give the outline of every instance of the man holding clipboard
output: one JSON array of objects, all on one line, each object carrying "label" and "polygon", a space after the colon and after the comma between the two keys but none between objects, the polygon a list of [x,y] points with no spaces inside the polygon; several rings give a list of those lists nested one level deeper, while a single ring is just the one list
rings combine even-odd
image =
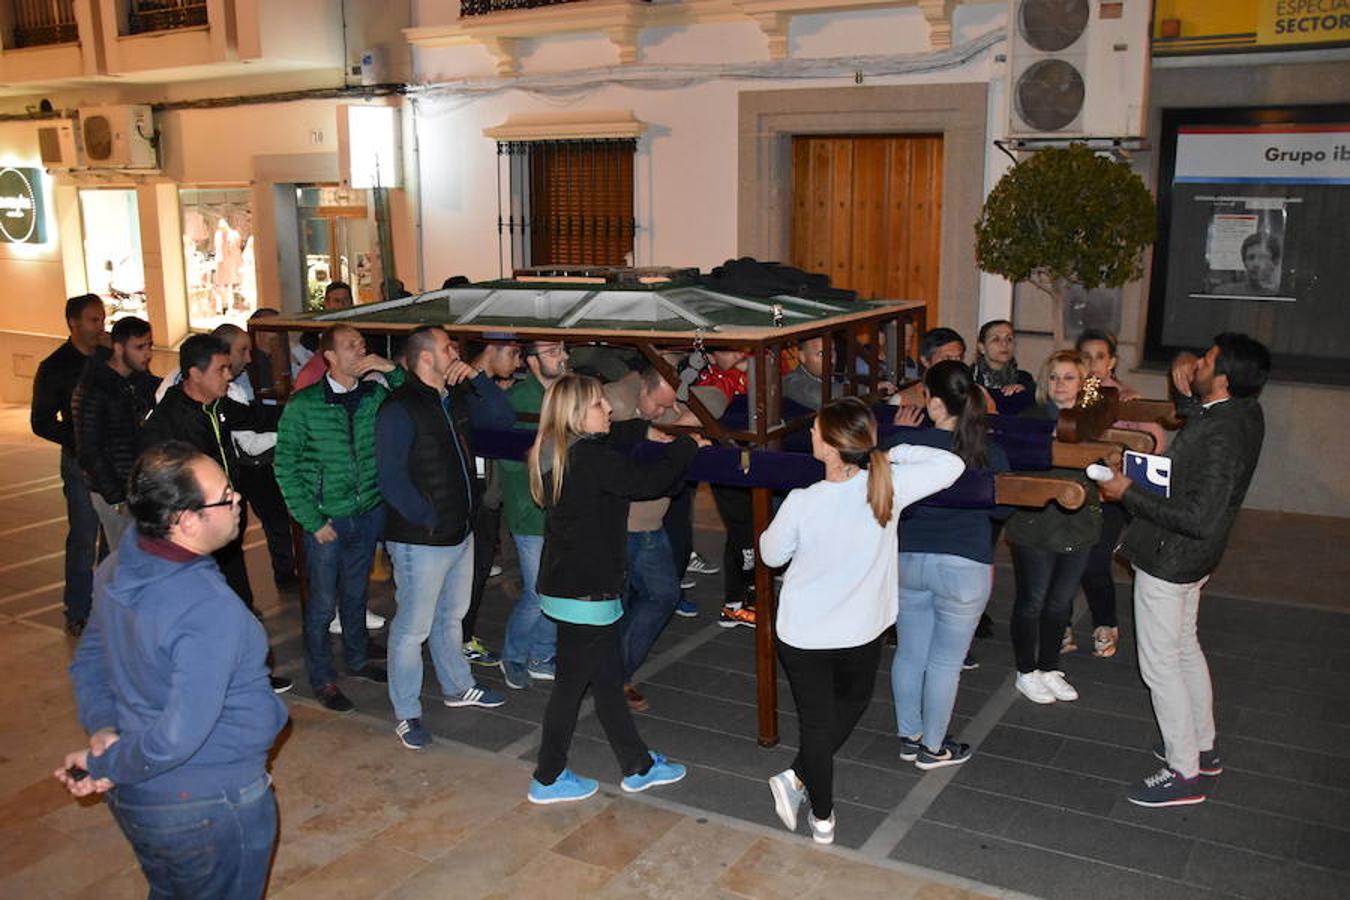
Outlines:
[{"label": "man holding clipboard", "polygon": [[1119,471],[1098,486],[1103,500],[1120,501],[1134,518],[1121,543],[1121,552],[1135,567],[1135,624],[1141,674],[1149,688],[1164,744],[1153,751],[1166,765],[1130,789],[1128,799],[1139,806],[1162,807],[1203,803],[1206,787],[1200,776],[1217,776],[1223,769],[1215,744],[1212,690],[1208,666],[1196,634],[1200,592],[1218,564],[1255,469],[1264,437],[1264,418],[1258,399],[1271,366],[1267,347],[1243,334],[1223,333],[1202,358],[1182,352],[1172,364],[1171,379],[1179,394],[1176,413],[1186,421],[1166,454],[1171,464],[1169,493],[1139,485]]}]

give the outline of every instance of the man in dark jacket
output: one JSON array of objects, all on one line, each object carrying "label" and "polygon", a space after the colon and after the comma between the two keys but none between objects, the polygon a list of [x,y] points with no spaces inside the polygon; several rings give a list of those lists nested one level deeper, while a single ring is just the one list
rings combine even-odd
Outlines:
[{"label": "man in dark jacket", "polygon": [[[159,446],[172,440],[185,442],[220,464],[233,488],[239,485],[237,449],[233,437],[233,430],[274,431],[279,413],[278,408],[249,406],[227,398],[231,375],[229,346],[215,336],[196,334],[186,339],[180,347],[181,381],[169,389],[147,419],[141,431],[141,448]],[[241,525],[237,536],[213,554],[229,586],[256,615],[244,557],[243,534],[247,527],[247,508],[240,507]],[[274,690],[290,690],[291,681],[281,676],[273,676]]]},{"label": "man in dark jacket", "polygon": [[142,454],[130,477],[129,504],[136,523],[98,572],[93,614],[70,669],[80,722],[89,736],[89,747],[69,754],[55,774],[76,797],[105,792],[111,813],[132,844],[154,896],[261,898],[277,833],[277,810],[266,766],[268,750],[287,719],[286,707],[270,691],[264,662],[268,645],[262,629],[231,591],[209,554],[234,538],[240,527],[240,495],[230,487],[222,467],[184,443],[170,442]]},{"label": "man in dark jacket", "polygon": [[141,425],[154,404],[154,394],[160,379],[147,371],[154,350],[150,323],[130,315],[116,322],[111,331],[111,354],[105,359],[101,350],[88,361],[84,374],[73,395],[72,406],[78,460],[108,545],[115,548],[131,519],[126,507],[127,481],[139,451]]},{"label": "man in dark jacket", "polygon": [[1172,365],[1172,382],[1181,396],[1177,412],[1187,420],[1165,455],[1171,459],[1170,496],[1166,497],[1137,486],[1120,472],[1100,487],[1104,499],[1119,500],[1133,517],[1122,543],[1122,552],[1135,566],[1135,624],[1141,674],[1149,688],[1164,744],[1153,751],[1167,765],[1132,788],[1127,799],[1138,805],[1157,807],[1203,803],[1206,789],[1199,776],[1218,776],[1223,768],[1215,744],[1212,689],[1208,667],[1196,633],[1200,592],[1218,564],[1253,475],[1264,439],[1264,418],[1258,399],[1270,369],[1270,354],[1262,344],[1243,334],[1223,333],[1202,359],[1183,352]]},{"label": "man in dark jacket", "polygon": [[63,601],[67,633],[77,637],[82,633],[89,613],[99,523],[77,457],[71,402],[74,390],[82,375],[87,360],[104,340],[105,311],[101,300],[95,293],[69,298],[64,309],[70,338],[39,365],[34,381],[30,422],[34,434],[61,446],[60,471],[66,503],[68,529],[65,547],[65,583]]},{"label": "man in dark jacket", "polygon": [[502,421],[483,420],[485,427],[508,428],[515,418],[503,394],[487,383],[486,377],[462,361],[444,329],[428,325],[412,332],[405,347],[409,377],[381,407],[376,424],[376,455],[380,489],[387,503],[386,545],[395,573],[397,612],[390,627],[388,643],[389,691],[397,722],[396,734],[408,749],[420,749],[432,741],[429,731],[422,725],[420,696],[423,682],[422,644],[428,641],[446,707],[498,707],[505,701],[501,695],[476,683],[462,651],[462,620],[470,602],[473,572],[473,527],[479,499],[472,454],[470,396],[479,390],[470,379],[481,379],[483,394],[496,400]]}]

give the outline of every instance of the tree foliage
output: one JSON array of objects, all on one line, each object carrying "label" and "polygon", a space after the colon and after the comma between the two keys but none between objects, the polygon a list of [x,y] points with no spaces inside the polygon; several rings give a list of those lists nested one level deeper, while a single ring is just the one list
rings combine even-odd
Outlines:
[{"label": "tree foliage", "polygon": [[976,257],[980,269],[1018,282],[1028,281],[1060,299],[1064,282],[1081,284],[1085,288],[1120,286],[1142,275],[1142,252],[1156,237],[1156,213],[1153,199],[1143,181],[1126,164],[1100,157],[1081,143],[1041,151],[1011,168],[989,194],[976,227]]}]

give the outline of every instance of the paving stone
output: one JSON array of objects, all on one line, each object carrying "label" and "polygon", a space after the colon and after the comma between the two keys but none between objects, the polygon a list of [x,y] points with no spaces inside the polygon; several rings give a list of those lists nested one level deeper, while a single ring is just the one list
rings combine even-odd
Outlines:
[{"label": "paving stone", "polygon": [[1204,887],[1224,893],[1250,897],[1296,897],[1311,900],[1339,900],[1345,896],[1344,873],[1305,865],[1261,854],[1215,845],[1197,844],[1187,869],[1187,880]]},{"label": "paving stone", "polygon": [[1112,807],[1120,788],[1115,783],[1061,771],[1053,768],[977,754],[959,769],[952,783],[996,794],[1026,799],[1104,816]]}]

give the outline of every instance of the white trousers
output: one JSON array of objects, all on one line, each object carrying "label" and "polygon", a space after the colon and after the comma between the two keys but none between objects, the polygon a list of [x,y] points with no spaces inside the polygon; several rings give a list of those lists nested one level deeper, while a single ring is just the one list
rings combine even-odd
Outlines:
[{"label": "white trousers", "polygon": [[1197,636],[1197,620],[1201,591],[1209,577],[1186,584],[1168,582],[1136,569],[1134,585],[1134,617],[1139,666],[1143,678],[1150,690],[1155,714],[1163,739],[1168,764],[1185,778],[1193,778],[1199,774],[1199,752],[1213,749],[1215,737],[1212,687],[1209,669]]}]

